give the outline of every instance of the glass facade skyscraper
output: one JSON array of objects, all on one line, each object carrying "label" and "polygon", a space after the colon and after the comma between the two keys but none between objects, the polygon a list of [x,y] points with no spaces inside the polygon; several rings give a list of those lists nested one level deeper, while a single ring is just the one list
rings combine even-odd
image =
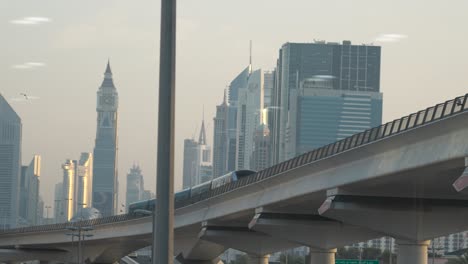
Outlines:
[{"label": "glass facade skyscraper", "polygon": [[107,216],[114,215],[117,210],[118,190],[117,155],[117,126],[118,116],[117,112],[118,106],[118,94],[113,82],[110,65],[108,62],[103,82],[97,93],[97,129],[94,152],[93,175],[93,207],[99,210],[103,216]]},{"label": "glass facade skyscraper", "polygon": [[130,171],[127,175],[127,179],[126,200],[126,207],[128,210],[128,206],[132,203],[142,200],[144,189],[144,181],[141,169],[138,165],[133,165],[131,169],[130,167]]},{"label": "glass facade skyscraper", "polygon": [[205,126],[203,120],[202,123],[198,142],[193,139],[184,139],[183,179],[183,188],[186,189],[204,182],[211,180],[213,176],[213,168],[211,160],[211,148],[207,144]]},{"label": "glass facade skyscraper", "polygon": [[[319,104],[325,105],[317,98],[310,98],[310,95],[299,95],[299,90],[304,81],[312,79],[328,79],[328,85],[325,89],[332,91],[350,92],[347,100],[350,100],[350,94],[359,92],[362,97],[365,93],[370,98],[379,98],[375,94],[380,93],[380,58],[381,48],[377,46],[359,45],[352,45],[350,41],[343,41],[343,44],[322,42],[308,43],[285,43],[280,50],[275,73],[275,84],[272,97],[272,126],[271,133],[273,152],[272,163],[277,163],[300,153],[296,151],[296,144],[302,144],[301,140],[314,135],[306,135],[302,130],[301,138],[297,138],[291,128],[300,131],[299,127],[306,128],[305,124],[296,123],[307,119],[310,126],[313,122],[306,113],[312,111],[318,112]],[[300,101],[295,101],[290,97],[301,96]],[[373,102],[379,104],[381,109],[381,97]],[[315,129],[320,129],[320,123],[315,123]],[[298,116],[291,115],[293,111],[298,111]],[[326,104],[326,108],[331,109],[332,105]],[[377,110],[376,115],[381,115],[381,111]],[[378,109],[379,105],[373,108]],[[309,148],[304,145],[304,149]]]},{"label": "glass facade skyscraper", "polygon": [[21,166],[21,145],[22,125],[20,117],[8,103],[4,97],[0,93],[0,224],[2,228],[11,228],[16,226],[18,218],[19,198]]}]

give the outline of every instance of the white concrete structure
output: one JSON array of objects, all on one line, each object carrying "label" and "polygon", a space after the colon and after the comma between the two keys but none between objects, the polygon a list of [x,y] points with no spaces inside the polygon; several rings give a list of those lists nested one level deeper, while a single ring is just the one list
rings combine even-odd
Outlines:
[{"label": "white concrete structure", "polygon": [[[174,251],[183,263],[212,263],[227,248],[234,248],[248,253],[256,263],[264,262],[267,255],[277,251],[303,245],[311,247],[310,254],[311,263],[315,260],[322,264],[332,264],[336,247],[389,235],[395,238],[399,247],[397,264],[427,264],[427,239],[468,229],[468,194],[456,191],[452,185],[460,176],[465,168],[465,159],[468,155],[468,111],[461,111],[457,99],[447,104],[390,123],[374,131],[382,134],[363,144],[365,135],[371,136],[373,132],[369,131],[350,139],[301,156],[290,161],[282,163],[192,201],[176,207],[174,229]],[[136,218],[120,216],[82,224],[94,226],[93,237],[84,242],[85,260],[98,263],[110,263],[135,250],[149,244],[151,240],[152,217]],[[70,238],[66,237],[66,224],[52,227],[9,231],[0,235],[0,248],[37,248],[68,251],[71,261],[73,257]],[[453,115],[438,115],[439,111],[452,111],[458,109]],[[404,129],[390,134],[394,127],[401,127],[405,124]],[[7,261],[9,256],[0,255],[0,261]],[[428,116],[434,121],[422,121]],[[346,149],[347,143],[356,144]],[[48,258],[55,259],[52,253]]]}]

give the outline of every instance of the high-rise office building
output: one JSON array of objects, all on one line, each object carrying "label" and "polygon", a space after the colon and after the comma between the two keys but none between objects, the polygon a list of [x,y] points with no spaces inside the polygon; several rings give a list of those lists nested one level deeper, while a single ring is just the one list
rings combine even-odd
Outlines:
[{"label": "high-rise office building", "polygon": [[154,199],[156,197],[155,193],[150,190],[145,190],[144,192],[143,190],[142,197],[141,201],[142,200],[147,200]]},{"label": "high-rise office building", "polygon": [[70,220],[74,215],[76,208],[75,209],[76,200],[75,202],[76,196],[76,173],[77,161],[75,160],[67,159],[62,166],[63,172],[63,188],[61,200],[62,209],[61,213],[60,222],[66,222]]},{"label": "high-rise office building", "polygon": [[[272,114],[273,122],[271,133],[273,152],[272,162],[276,163],[284,160],[292,155],[291,150],[291,132],[287,130],[293,126],[298,117],[291,115],[291,108],[298,107],[291,99],[291,93],[297,92],[305,81],[314,78],[330,78],[331,86],[330,90],[356,92],[363,94],[380,92],[380,56],[381,48],[377,46],[359,45],[351,45],[351,41],[343,41],[343,44],[322,42],[310,43],[285,43],[280,50],[275,73],[275,84],[272,99],[272,106],[274,110]],[[316,130],[321,125],[315,124]]]},{"label": "high-rise office building", "polygon": [[[83,208],[91,207],[91,195],[92,191],[91,189],[93,177],[92,176],[92,170],[93,159],[91,153],[81,153],[80,159],[78,160],[67,159],[62,166],[63,172],[63,179],[62,183],[56,185],[55,194],[56,207],[59,208],[59,218],[56,214],[56,219],[61,222],[70,221],[77,212]],[[61,187],[61,190],[57,189]]]},{"label": "high-rise office building", "polygon": [[0,186],[2,190],[0,193],[0,224],[2,228],[11,228],[16,226],[18,216],[21,164],[21,144],[22,126],[20,117],[18,115],[8,103],[4,97],[0,93],[0,178]]},{"label": "high-rise office building", "polygon": [[237,113],[237,124],[236,143],[237,147],[236,154],[236,170],[245,169],[249,169],[253,150],[255,132],[258,126],[261,122],[262,109],[264,108],[264,74],[261,69],[252,72],[248,78],[246,86],[238,90]]},{"label": "high-rise office building", "polygon": [[63,207],[63,184],[64,183],[60,182],[56,184],[55,183],[54,194],[54,215],[55,223],[61,222],[63,217],[62,215],[64,214]]},{"label": "high-rise office building", "polygon": [[[213,147],[213,177],[215,178],[224,174],[227,170],[227,163],[228,143],[227,130],[228,120],[229,106],[227,102],[226,94],[224,94],[223,101],[221,104],[216,107],[216,114],[213,120],[214,122]],[[184,163],[185,159],[184,157]],[[185,163],[184,164],[185,169]]]},{"label": "high-rise office building", "polygon": [[92,192],[93,170],[93,157],[92,153],[82,152],[76,168],[76,174],[77,176],[76,181],[77,181],[76,185],[77,189],[75,205],[78,210],[82,208],[91,207],[92,205]]},{"label": "high-rise office building", "polygon": [[184,156],[183,179],[183,188],[189,188],[204,182],[211,180],[213,175],[213,169],[211,159],[211,148],[207,144],[205,127],[203,119],[200,132],[198,142],[192,139],[188,139],[184,140]]},{"label": "high-rise office building", "polygon": [[189,188],[192,186],[196,185],[194,181],[196,177],[197,173],[198,148],[198,143],[193,139],[184,139],[184,145],[183,168],[183,189]]},{"label": "high-rise office building", "polygon": [[220,105],[217,106],[216,115],[214,119],[214,129],[213,152],[213,177],[215,178],[236,169],[237,143],[237,124],[238,126],[237,117],[239,95],[239,91],[247,87],[247,83],[252,70],[251,63],[236,76],[231,82],[227,90],[228,94],[224,94],[223,101]]},{"label": "high-rise office building", "polygon": [[104,80],[97,93],[97,129],[94,152],[93,173],[93,207],[99,210],[103,216],[109,216],[115,214],[117,207],[118,192],[117,157],[117,124],[118,94],[113,82],[109,61],[104,76]]},{"label": "high-rise office building", "polygon": [[39,191],[40,181],[41,161],[41,157],[38,155],[34,155],[31,161],[28,166],[22,166],[21,172],[20,185],[19,215],[24,225],[35,225],[40,224],[40,218],[38,218],[38,213],[41,209],[39,203]]},{"label": "high-rise office building", "polygon": [[144,181],[143,177],[142,172],[139,166],[134,164],[127,175],[127,180],[126,201],[126,206],[127,210],[130,204],[138,201],[143,200],[144,185]]},{"label": "high-rise office building", "polygon": [[291,89],[290,94],[289,120],[287,125],[287,136],[286,159],[292,158],[298,155],[342,139],[376,126],[380,125],[382,121],[382,94],[378,92],[368,91],[334,90],[332,82],[334,78],[324,77],[314,77],[302,81],[299,86],[299,89]]},{"label": "high-rise office building", "polygon": [[270,132],[267,125],[264,123],[258,125],[255,132],[253,141],[254,143],[250,163],[250,169],[257,171],[264,169],[270,166],[271,149]]}]

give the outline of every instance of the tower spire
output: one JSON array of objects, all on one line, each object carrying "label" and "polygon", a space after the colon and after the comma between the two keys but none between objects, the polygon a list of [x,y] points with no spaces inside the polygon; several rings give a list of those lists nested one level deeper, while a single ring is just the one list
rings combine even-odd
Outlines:
[{"label": "tower spire", "polygon": [[108,74],[112,75],[112,72],[110,66],[110,60],[108,57],[108,61],[105,73],[107,75]]},{"label": "tower spire", "polygon": [[252,40],[250,40],[249,55],[249,64],[251,67],[252,63]]},{"label": "tower spire", "polygon": [[201,145],[206,145],[206,136],[205,129],[204,120],[202,120],[202,123],[199,137],[198,144]]}]

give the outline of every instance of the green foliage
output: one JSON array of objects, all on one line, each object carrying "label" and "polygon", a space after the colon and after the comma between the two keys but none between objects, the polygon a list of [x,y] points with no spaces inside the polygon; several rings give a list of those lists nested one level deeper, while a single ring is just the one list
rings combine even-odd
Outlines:
[{"label": "green foliage", "polygon": [[281,254],[280,257],[280,263],[283,264],[305,264],[305,260],[304,256],[300,256],[292,254]]},{"label": "green foliage", "polygon": [[[390,252],[386,249],[383,253],[380,249],[374,248],[362,248],[361,254],[359,249],[360,248],[354,248],[352,247],[347,249],[345,248],[338,248],[336,256],[336,259],[359,259],[361,255],[361,259],[374,260],[379,260],[379,263],[384,264],[390,264]],[[392,253],[392,264],[396,264],[396,255]]]},{"label": "green foliage", "polygon": [[235,260],[232,260],[228,263],[231,264],[247,264],[247,258],[248,258],[246,254],[241,254],[243,255],[237,255]]},{"label": "green foliage", "polygon": [[448,264],[468,264],[468,253],[466,253],[463,255],[453,259],[449,259],[447,263]]}]

